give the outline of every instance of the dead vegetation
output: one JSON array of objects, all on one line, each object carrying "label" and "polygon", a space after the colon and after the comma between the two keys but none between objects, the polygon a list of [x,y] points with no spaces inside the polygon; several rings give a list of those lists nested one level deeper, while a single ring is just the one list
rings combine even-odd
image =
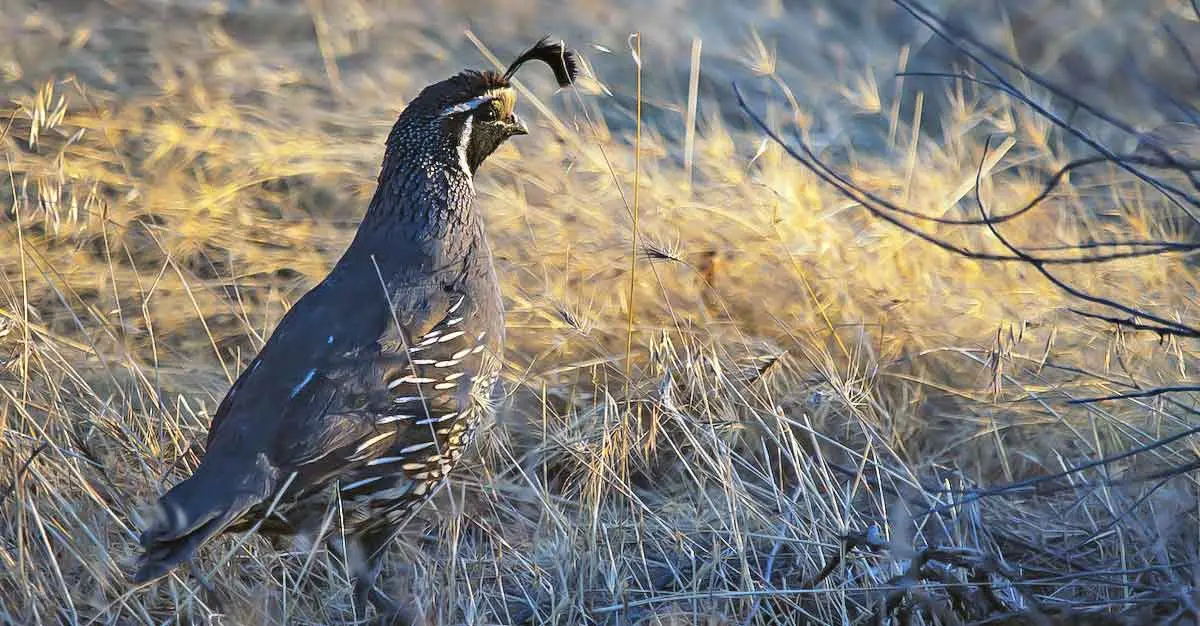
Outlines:
[{"label": "dead vegetation", "polygon": [[[206,551],[194,568],[145,589],[128,585],[140,508],[193,464],[212,408],[291,302],[323,275],[347,242],[373,188],[382,139],[404,98],[425,82],[487,58],[462,35],[466,21],[488,19],[476,40],[499,51],[551,30],[583,49],[595,75],[574,94],[534,82],[522,103],[539,128],[491,158],[478,188],[503,278],[509,324],[508,401],[475,456],[410,527],[389,560],[385,584],[438,623],[757,624],[1197,624],[1200,496],[1197,489],[1196,300],[1196,130],[1200,72],[1189,69],[1200,21],[1186,2],[1033,2],[960,20],[1040,74],[1068,69],[1072,95],[1160,138],[1161,154],[1075,110],[1068,125],[1127,158],[1079,164],[1097,153],[1020,98],[1070,114],[1070,102],[1007,67],[1008,92],[957,49],[933,53],[937,39],[889,0],[851,17],[835,2],[749,8],[700,1],[688,9],[622,3],[452,3],[427,8],[313,3],[110,2],[78,13],[62,2],[0,6],[12,35],[0,49],[9,108],[0,127],[7,175],[0,196],[0,622],[15,624],[343,624],[351,615],[345,566],[329,554],[233,536]],[[1049,258],[1125,254],[1107,263],[1042,263],[1055,279],[1139,314],[1073,298],[1017,253]],[[693,61],[677,22],[703,34],[698,114],[687,100]],[[625,37],[642,30],[643,132],[635,139],[635,65]],[[1101,78],[1122,65],[1112,47],[1149,53],[1119,89]],[[750,108],[809,168],[752,124],[728,84],[736,78]],[[813,40],[780,35],[802,24]],[[842,192],[819,172],[844,176]]]}]

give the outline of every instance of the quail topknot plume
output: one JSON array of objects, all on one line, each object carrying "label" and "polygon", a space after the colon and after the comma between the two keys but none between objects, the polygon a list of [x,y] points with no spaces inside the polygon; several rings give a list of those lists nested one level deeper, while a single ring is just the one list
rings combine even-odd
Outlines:
[{"label": "quail topknot plume", "polygon": [[561,43],[543,39],[521,55],[503,73],[468,70],[426,87],[400,114],[388,137],[376,192],[352,242],[328,276],[296,302],[222,400],[210,424],[205,451],[195,472],[158,499],[157,516],[141,536],[142,554],[132,580],[142,583],[164,576],[220,533],[247,530],[259,523],[259,533],[277,536],[317,533],[330,507],[341,506],[340,528],[365,556],[354,572],[356,611],[370,603],[382,611],[388,600],[374,588],[385,546],[412,508],[430,496],[456,464],[480,420],[492,410],[504,334],[501,294],[483,225],[474,207],[473,172],[506,139],[529,132],[514,111],[517,93],[509,81],[520,66],[533,59],[549,64],[560,87],[571,86],[578,74],[577,58]]}]

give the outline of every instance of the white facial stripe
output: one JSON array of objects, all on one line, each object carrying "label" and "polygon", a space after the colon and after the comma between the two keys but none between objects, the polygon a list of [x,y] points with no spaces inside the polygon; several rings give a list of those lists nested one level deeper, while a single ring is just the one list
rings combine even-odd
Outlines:
[{"label": "white facial stripe", "polygon": [[495,99],[495,96],[488,95],[484,95],[469,100],[446,108],[442,110],[439,116],[443,117],[475,110],[481,106]]},{"label": "white facial stripe", "polygon": [[468,163],[467,152],[471,137],[473,128],[473,118],[468,117],[465,122],[462,130],[459,144],[457,150],[459,165],[463,173],[469,176],[472,174]]}]

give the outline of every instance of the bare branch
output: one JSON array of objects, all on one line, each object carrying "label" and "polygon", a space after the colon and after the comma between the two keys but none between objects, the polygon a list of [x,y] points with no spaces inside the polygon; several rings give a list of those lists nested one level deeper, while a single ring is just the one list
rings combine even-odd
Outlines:
[{"label": "bare branch", "polygon": [[[1066,90],[1058,87],[1042,76],[1028,69],[993,47],[985,44],[972,35],[959,28],[955,28],[935,13],[918,2],[910,0],[892,0],[898,5],[938,36],[974,62],[994,78],[995,82],[1005,87],[1005,91],[1023,102],[1038,114],[1078,139],[1117,165],[1156,189],[1195,222],[1200,224],[1200,217],[1194,214],[1180,202],[1180,198],[1195,207],[1200,207],[1200,200],[1144,173],[1132,164],[1120,161],[1118,156],[1077,128],[1022,93],[994,67],[963,43],[968,43],[1002,64],[1011,68],[1057,97],[1132,136],[1144,137],[1130,125],[1110,115],[1093,105],[1073,96]],[[1160,146],[1152,142],[1151,147],[1161,156],[1170,158],[1169,154]]]},{"label": "bare branch", "polygon": [[1069,308],[1071,312],[1080,316],[1099,320],[1111,323],[1123,328],[1140,331],[1149,331],[1157,333],[1162,337],[1170,335],[1186,337],[1200,337],[1194,330],[1189,332],[1173,329],[1164,328],[1160,326],[1145,324],[1138,322],[1135,316],[1126,317],[1124,318],[1093,313],[1088,312],[1073,308]]},{"label": "bare branch", "polygon": [[[923,515],[931,515],[947,511],[987,497],[1023,493],[1035,493],[1044,494],[1062,490],[1053,488],[1041,487],[1046,483],[1061,479],[1080,472],[1107,465],[1162,447],[1191,436],[1200,433],[1200,425],[1171,436],[1155,440],[1145,445],[1130,449],[1117,454],[1081,464],[1060,472],[979,490],[938,490],[944,492],[965,493],[966,496],[956,501],[937,506],[926,511]],[[1141,477],[1141,480],[1155,480],[1163,477],[1160,472],[1152,475]],[[1190,463],[1183,471],[1194,469]],[[1171,468],[1168,472],[1179,469]]]},{"label": "bare branch", "polygon": [[1121,303],[1117,301],[1088,293],[1065,282],[1045,267],[1046,262],[1019,249],[1000,233],[995,224],[989,221],[986,209],[979,192],[984,162],[990,147],[991,135],[986,138],[980,165],[976,174],[976,201],[981,216],[990,232],[1001,244],[1016,256],[1030,265],[1052,283],[1073,297],[1089,302],[1118,310],[1133,316],[1141,317],[1156,323],[1163,327],[1158,332],[1183,335],[1191,337],[1200,336],[1200,329],[1196,329]]},{"label": "bare branch", "polygon": [[[932,218],[894,204],[854,183],[817,157],[802,139],[794,135],[795,147],[767,124],[761,115],[750,108],[738,84],[734,82],[733,87],[738,104],[762,131],[789,155],[848,198],[860,204],[872,215],[942,249],[970,259],[1007,262],[1027,262],[1031,259],[1049,265],[1073,265],[1106,262],[1117,260],[1158,255],[1173,252],[1188,252],[1198,249],[1197,245],[1177,242],[1136,242],[1131,246],[1141,248],[1133,251],[1073,257],[1035,257],[1030,255],[1000,254],[975,251],[939,238],[896,217],[893,213],[938,222],[940,218]],[[1128,244],[1121,242],[1104,242],[1105,246],[1117,247]],[[984,223],[973,220],[963,225]],[[1063,247],[1064,250],[1080,249],[1076,247]],[[1094,244],[1081,248],[1098,247]]]},{"label": "bare branch", "polygon": [[1137,398],[1151,397],[1169,393],[1192,392],[1200,392],[1200,385],[1183,385],[1181,386],[1168,386],[1105,396],[1088,398],[1075,399],[1068,401],[1068,404],[1084,404],[1115,400]]}]

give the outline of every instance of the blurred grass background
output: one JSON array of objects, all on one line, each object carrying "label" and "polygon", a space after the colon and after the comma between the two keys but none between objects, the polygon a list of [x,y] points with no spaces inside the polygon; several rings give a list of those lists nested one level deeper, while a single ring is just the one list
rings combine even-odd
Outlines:
[{"label": "blurred grass background", "polygon": [[[507,297],[509,397],[476,454],[412,524],[390,558],[384,588],[421,606],[433,623],[850,624],[872,619],[917,550],[946,545],[980,551],[1021,570],[1021,580],[996,585],[1004,610],[967,605],[957,623],[1006,614],[1024,624],[1034,598],[1072,624],[1104,614],[1139,624],[1195,603],[1199,501],[1195,477],[990,498],[928,516],[922,512],[950,499],[927,488],[992,485],[1043,475],[1143,444],[1194,425],[1194,399],[1069,406],[1063,400],[1195,380],[1196,343],[1120,331],[1067,312],[1075,303],[1026,266],[964,261],[879,221],[820,182],[752,128],[732,97],[735,79],[777,126],[792,127],[859,184],[929,215],[974,217],[973,187],[986,136],[994,135],[981,192],[996,213],[1014,210],[1038,192],[1047,174],[1084,151],[1017,102],[963,81],[895,76],[901,70],[953,71],[965,61],[888,1],[505,2],[0,1],[4,182],[0,187],[0,489],[0,600],[0,620],[10,624],[341,623],[350,615],[345,568],[332,556],[231,537],[204,551],[196,570],[140,590],[127,584],[141,508],[195,464],[210,412],[290,304],[323,276],[347,244],[373,190],[383,139],[408,96],[463,67],[490,67],[481,46],[504,62],[545,32],[563,37],[586,57],[589,74],[574,91],[557,92],[537,71],[521,76],[533,94],[517,105],[536,128],[489,159],[476,185]],[[1199,156],[1196,131],[1181,125],[1170,100],[1200,104],[1200,80],[1163,24],[1200,56],[1200,23],[1187,1],[1039,0],[945,2],[930,5],[1064,86]],[[1193,224],[1114,166],[1075,175],[1039,210],[1003,226],[1006,235],[1029,247],[1120,238],[1195,240]],[[1180,255],[1065,268],[1058,275],[1094,292],[1194,325],[1198,309],[1195,264]],[[628,43],[640,31],[644,88],[638,243],[632,241],[636,64]],[[831,575],[806,588],[848,534],[876,529],[894,543],[885,554],[848,553]],[[1135,474],[1196,458],[1196,442],[1186,439],[1110,468]],[[1001,250],[986,231],[944,228],[938,234],[977,249]],[[910,597],[951,606],[946,582],[917,587]],[[1112,149],[1133,150],[1137,139],[1093,128]],[[629,307],[635,314],[633,351],[625,353]],[[918,613],[915,623],[955,623]],[[639,267],[630,291],[631,254]]]}]

